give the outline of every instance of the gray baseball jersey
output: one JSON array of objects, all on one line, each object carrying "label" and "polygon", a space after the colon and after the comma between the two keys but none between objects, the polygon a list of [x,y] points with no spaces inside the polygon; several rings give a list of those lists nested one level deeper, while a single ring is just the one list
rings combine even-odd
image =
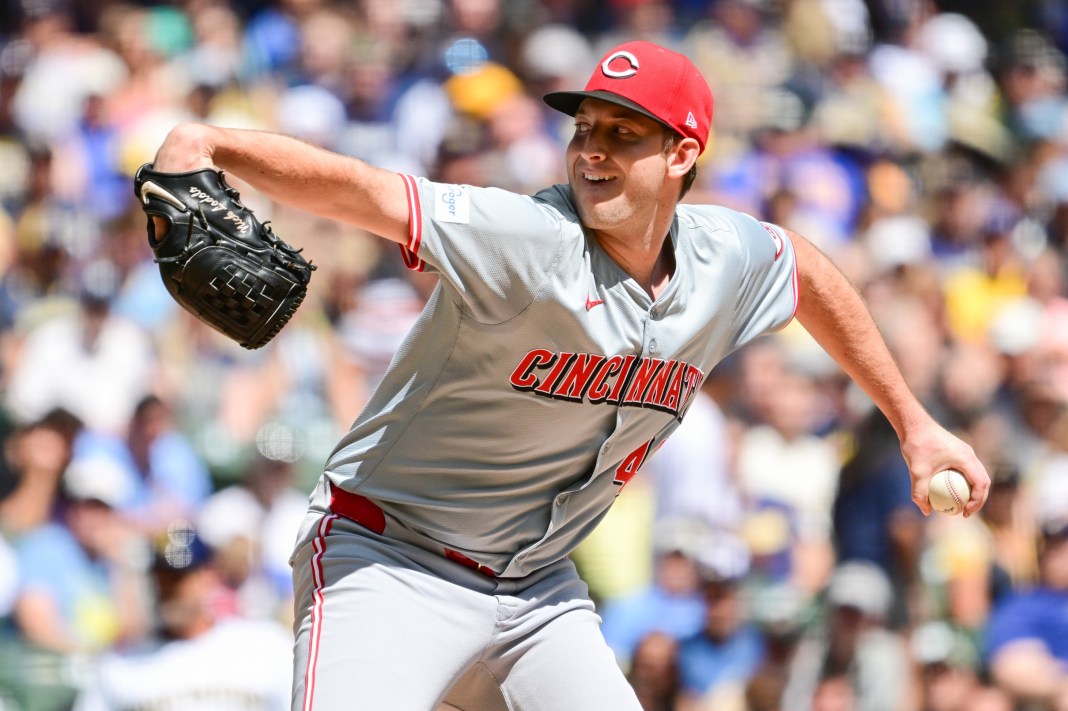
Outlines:
[{"label": "gray baseball jersey", "polygon": [[707,372],[726,355],[757,336],[781,328],[792,318],[798,298],[793,246],[783,230],[724,207],[680,205],[669,233],[677,266],[667,288],[654,300],[620,269],[581,228],[568,186],[554,186],[530,198],[500,190],[441,184],[404,175],[410,206],[410,240],[403,250],[408,268],[438,272],[440,283],[373,396],[328,460],[319,495],[333,486],[368,497],[403,527],[408,538],[455,551],[506,578],[522,577],[566,556],[598,523],[622,488],[679,424]]}]

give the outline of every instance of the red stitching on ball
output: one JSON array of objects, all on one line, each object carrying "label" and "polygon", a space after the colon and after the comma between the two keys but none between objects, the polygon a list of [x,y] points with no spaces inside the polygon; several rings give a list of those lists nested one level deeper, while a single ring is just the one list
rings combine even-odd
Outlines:
[{"label": "red stitching on ball", "polygon": [[945,476],[947,487],[954,500],[958,507],[963,507],[964,502],[960,494],[954,486],[954,478],[948,473],[943,476]]}]

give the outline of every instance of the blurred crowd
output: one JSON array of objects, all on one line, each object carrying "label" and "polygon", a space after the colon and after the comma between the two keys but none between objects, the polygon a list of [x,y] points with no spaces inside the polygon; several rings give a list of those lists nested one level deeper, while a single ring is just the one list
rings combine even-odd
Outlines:
[{"label": "blurred crowd", "polygon": [[802,232],[833,257],[863,293],[912,388],[939,420],[971,442],[994,478],[989,502],[978,517],[923,516],[911,501],[908,471],[890,425],[796,324],[737,352],[712,372],[685,421],[575,555],[602,613],[605,634],[648,711],[740,710],[761,711],[1068,711],[1068,8],[1059,1],[978,2],[918,0],[229,0],[9,0],[0,4],[0,691],[0,711],[179,707],[215,690],[256,709],[288,708],[289,550],[322,461],[359,410],[434,287],[433,277],[406,271],[398,253],[371,235],[270,203],[235,179],[247,203],[318,265],[309,297],[289,326],[264,350],[245,352],[176,307],[159,280],[130,178],[178,121],[278,130],[397,171],[530,193],[565,179],[562,157],[571,126],[539,101],[546,90],[581,87],[603,50],[623,39],[648,39],[689,54],[710,82],[716,99],[712,142],[687,201],[725,204]]}]

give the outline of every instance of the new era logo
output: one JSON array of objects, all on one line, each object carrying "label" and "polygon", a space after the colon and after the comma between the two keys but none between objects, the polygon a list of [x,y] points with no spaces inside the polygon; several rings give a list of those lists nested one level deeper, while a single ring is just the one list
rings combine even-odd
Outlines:
[{"label": "new era logo", "polygon": [[685,125],[692,129],[697,129],[698,125],[696,120],[692,112],[688,112],[685,122]]}]

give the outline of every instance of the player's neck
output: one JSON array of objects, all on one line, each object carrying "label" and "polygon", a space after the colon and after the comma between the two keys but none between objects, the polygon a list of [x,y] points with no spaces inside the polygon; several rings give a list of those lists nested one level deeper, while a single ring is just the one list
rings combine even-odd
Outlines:
[{"label": "player's neck", "polygon": [[593,231],[595,237],[604,252],[649,295],[654,299],[666,288],[675,270],[676,265],[673,245],[665,229],[662,237],[652,242],[629,240],[607,232]]},{"label": "player's neck", "polygon": [[676,267],[674,248],[670,238],[666,237],[663,241],[660,254],[654,266],[654,270],[647,291],[651,296],[655,300],[668,285]]}]

